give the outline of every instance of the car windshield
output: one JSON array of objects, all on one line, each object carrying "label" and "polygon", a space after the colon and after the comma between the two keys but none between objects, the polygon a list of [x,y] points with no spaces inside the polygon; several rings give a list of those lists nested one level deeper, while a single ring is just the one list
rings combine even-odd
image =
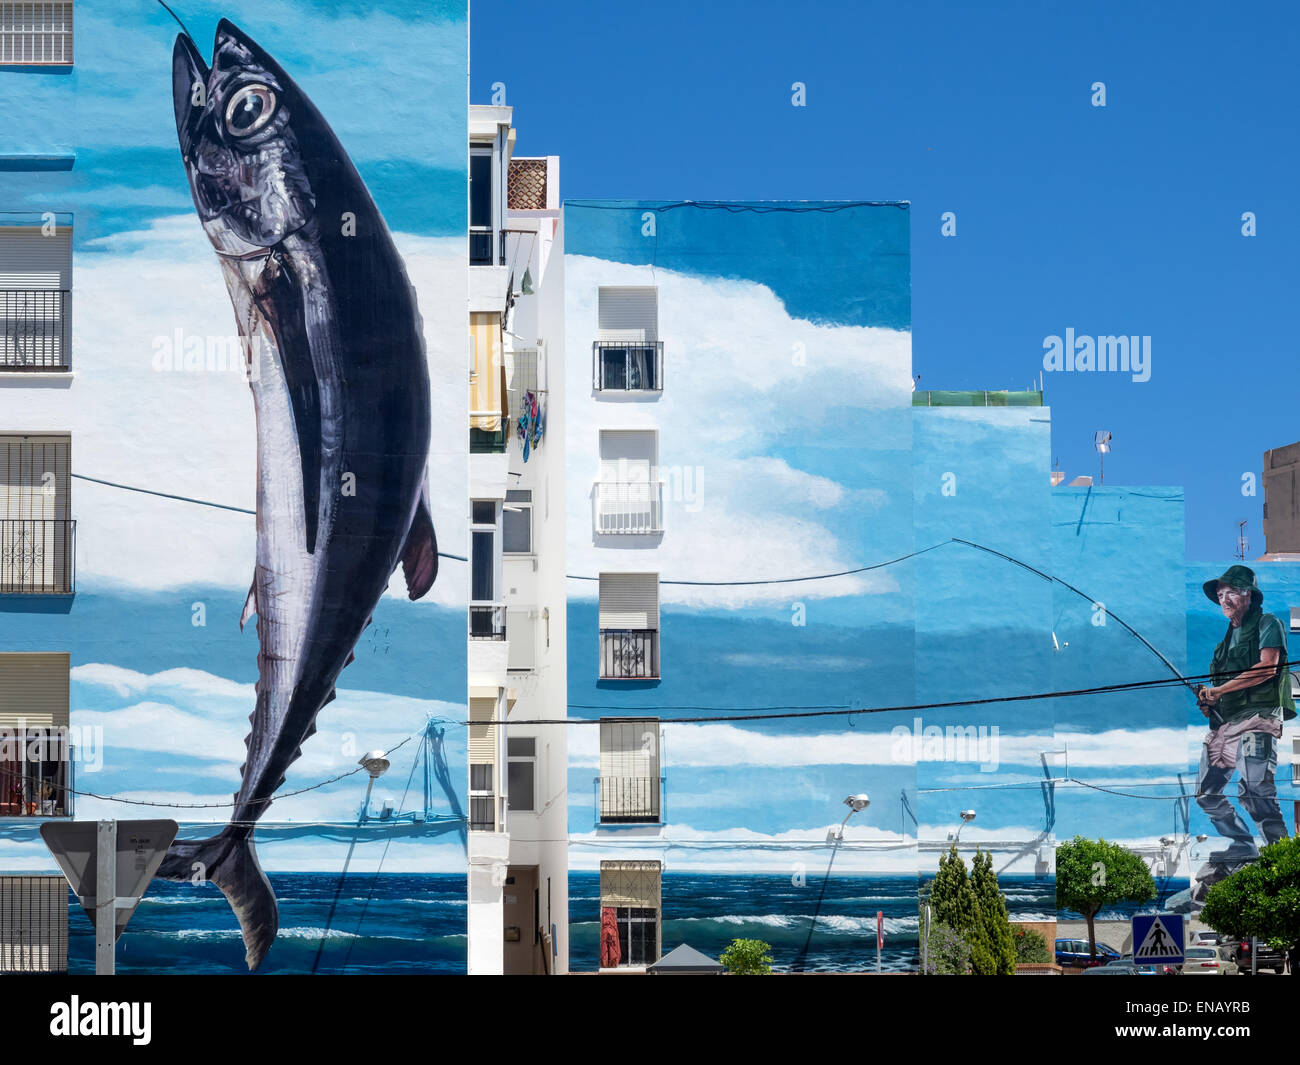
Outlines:
[{"label": "car windshield", "polygon": [[1192,947],[1187,949],[1186,954],[1187,957],[1201,958],[1212,958],[1216,956],[1216,952],[1213,948],[1203,947]]}]

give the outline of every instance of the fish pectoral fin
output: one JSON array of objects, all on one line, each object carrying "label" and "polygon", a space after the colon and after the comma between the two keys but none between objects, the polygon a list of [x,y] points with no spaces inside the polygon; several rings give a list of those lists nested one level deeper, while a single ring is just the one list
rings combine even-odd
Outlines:
[{"label": "fish pectoral fin", "polygon": [[242,632],[250,617],[258,613],[256,595],[256,576],[255,576],[249,590],[249,592],[242,610],[239,624]]},{"label": "fish pectoral fin", "polygon": [[401,554],[401,562],[410,600],[417,600],[424,596],[432,586],[437,576],[438,560],[436,537],[425,488],[421,493]]}]

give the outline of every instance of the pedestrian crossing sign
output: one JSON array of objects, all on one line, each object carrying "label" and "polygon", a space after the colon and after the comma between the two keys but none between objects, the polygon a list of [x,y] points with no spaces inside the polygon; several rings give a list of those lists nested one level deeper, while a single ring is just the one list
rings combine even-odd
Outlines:
[{"label": "pedestrian crossing sign", "polygon": [[1182,914],[1161,913],[1132,917],[1133,961],[1138,964],[1170,963],[1179,964],[1184,963],[1184,923]]}]

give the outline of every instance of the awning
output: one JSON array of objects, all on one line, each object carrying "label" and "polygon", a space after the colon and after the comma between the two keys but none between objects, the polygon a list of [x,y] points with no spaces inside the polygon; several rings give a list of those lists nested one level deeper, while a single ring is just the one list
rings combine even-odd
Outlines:
[{"label": "awning", "polygon": [[470,394],[471,428],[495,432],[502,430],[505,395],[505,367],[501,352],[500,321],[498,314],[487,312],[473,312],[471,316],[471,340],[473,348]]},{"label": "awning", "polygon": [[723,965],[686,944],[682,944],[664,956],[657,962],[647,967],[647,972],[653,974],[723,974],[726,970]]}]

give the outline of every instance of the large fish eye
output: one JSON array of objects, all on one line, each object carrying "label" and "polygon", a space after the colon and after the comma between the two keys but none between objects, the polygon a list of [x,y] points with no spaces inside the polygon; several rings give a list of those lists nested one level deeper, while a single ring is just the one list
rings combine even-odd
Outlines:
[{"label": "large fish eye", "polygon": [[232,98],[227,106],[225,119],[228,132],[237,137],[245,137],[261,129],[268,123],[276,108],[276,96],[267,86],[260,84],[252,84],[242,88]]}]

